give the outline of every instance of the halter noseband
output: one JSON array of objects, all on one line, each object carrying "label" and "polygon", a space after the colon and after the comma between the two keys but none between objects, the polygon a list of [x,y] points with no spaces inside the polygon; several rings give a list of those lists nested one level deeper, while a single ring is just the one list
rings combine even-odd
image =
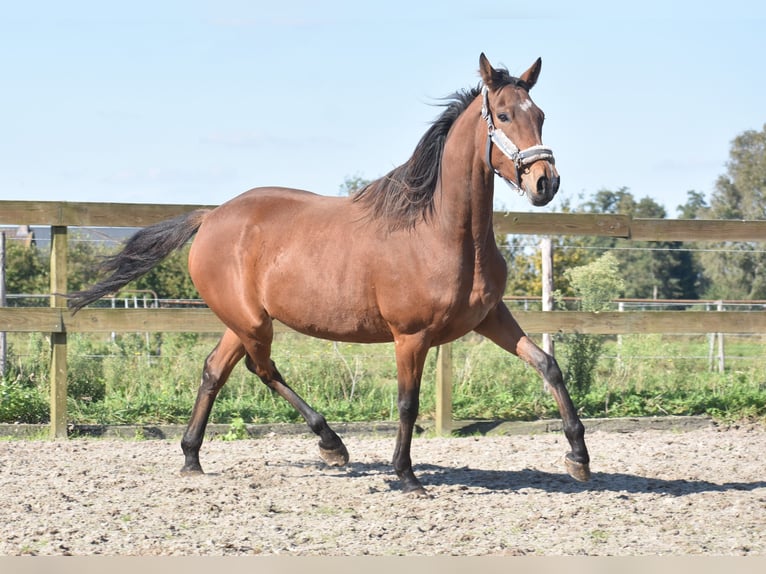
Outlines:
[{"label": "halter noseband", "polygon": [[[505,181],[510,187],[515,189],[519,194],[524,195],[525,193],[521,186],[521,170],[537,161],[543,160],[556,163],[551,148],[541,145],[537,145],[521,150],[507,137],[503,131],[495,128],[491,115],[488,102],[488,88],[485,84],[482,88],[482,103],[481,116],[488,124],[488,134],[486,148],[486,161],[491,170]],[[514,166],[515,176],[513,181],[506,178],[493,166],[491,159],[491,147],[493,142],[503,154],[511,160]]]}]

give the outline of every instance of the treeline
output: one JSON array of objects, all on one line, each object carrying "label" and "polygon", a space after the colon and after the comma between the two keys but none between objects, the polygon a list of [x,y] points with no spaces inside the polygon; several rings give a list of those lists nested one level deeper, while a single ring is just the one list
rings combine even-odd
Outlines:
[{"label": "treeline", "polygon": [[[758,242],[683,242],[674,241],[642,242],[604,237],[554,237],[554,286],[565,295],[573,295],[564,270],[590,263],[608,251],[618,260],[620,273],[625,284],[624,297],[640,298],[752,300],[766,298],[766,246]],[[677,207],[677,217],[681,219],[734,219],[761,220],[766,218],[766,125],[762,131],[749,130],[741,134],[732,142],[726,170],[716,181],[710,198],[697,191],[687,191],[687,202]],[[666,218],[668,214],[662,206],[649,197],[637,199],[626,188],[614,191],[602,190],[576,204],[565,202],[561,211],[577,213],[626,214],[636,218]],[[508,294],[520,295],[541,292],[540,277],[540,257],[534,237],[517,236],[508,238],[503,244],[509,264]]]},{"label": "treeline", "polygon": [[[6,291],[8,295],[46,295],[50,293],[49,260],[49,245],[29,246],[23,242],[8,240],[6,246]],[[173,254],[147,274],[126,287],[124,291],[152,291],[161,299],[195,299],[199,296],[188,274],[187,263],[189,245]],[[96,241],[83,232],[76,230],[70,233],[67,256],[68,276],[68,292],[76,291],[91,285],[99,279],[99,266],[103,259],[116,251],[120,247],[113,241]],[[8,305],[16,305],[14,298],[9,297]],[[36,304],[26,301],[21,304]]]},{"label": "treeline", "polygon": [[[681,242],[675,241],[641,242],[605,237],[561,237],[552,238],[554,245],[554,287],[563,296],[575,295],[566,270],[590,264],[608,252],[616,258],[625,289],[621,296],[635,298],[689,299],[766,299],[766,249],[758,242]],[[699,191],[687,191],[687,202],[678,206],[676,216],[683,219],[766,219],[766,124],[761,131],[750,130],[741,134],[732,142],[726,172],[719,177],[709,198]],[[518,235],[496,238],[508,262],[509,275],[507,295],[538,296],[542,293],[539,237]],[[6,251],[6,290],[8,294],[49,294],[48,250],[27,247],[20,242],[8,241]],[[626,187],[616,190],[600,190],[587,197],[565,200],[559,204],[559,211],[573,213],[624,214],[637,218],[668,218],[665,208],[650,197],[636,198]],[[186,271],[188,248],[175,253],[145,276],[128,286],[128,290],[152,290],[160,299],[191,299],[199,297]],[[117,248],[104,242],[88,240],[73,230],[68,255],[69,291],[77,290],[96,282],[99,261]],[[353,193],[369,182],[358,175],[346,180],[340,187],[341,193]]]}]

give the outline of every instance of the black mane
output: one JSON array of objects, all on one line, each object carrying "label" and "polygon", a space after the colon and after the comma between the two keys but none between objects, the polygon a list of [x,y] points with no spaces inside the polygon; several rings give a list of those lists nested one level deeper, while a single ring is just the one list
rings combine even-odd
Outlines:
[{"label": "black mane", "polygon": [[[457,119],[481,92],[481,85],[474,88],[459,91],[445,98],[445,110],[434,122],[418,143],[410,159],[384,176],[354,194],[353,201],[361,203],[366,206],[373,218],[386,218],[390,230],[413,228],[419,221],[428,219],[433,211],[433,199],[441,167],[442,155],[449,130]],[[524,82],[512,76],[504,69],[496,69],[493,84],[495,90],[509,84],[527,89]]]},{"label": "black mane", "polygon": [[365,204],[374,218],[387,218],[390,229],[413,228],[421,219],[426,219],[432,214],[434,193],[441,168],[441,158],[448,132],[456,120],[480,92],[480,88],[457,92],[446,98],[446,109],[434,122],[418,143],[411,157],[406,162],[354,194],[353,201]]}]

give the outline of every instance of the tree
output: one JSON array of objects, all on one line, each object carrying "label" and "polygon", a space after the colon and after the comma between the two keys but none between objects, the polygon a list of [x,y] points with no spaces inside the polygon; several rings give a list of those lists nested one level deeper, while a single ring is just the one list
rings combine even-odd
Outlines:
[{"label": "tree", "polygon": [[681,219],[698,219],[709,207],[706,201],[704,194],[690,189],[687,193],[687,203],[677,206],[678,218]]},{"label": "tree", "polygon": [[35,245],[26,245],[19,241],[9,240],[6,244],[6,290],[8,294],[46,294],[50,293],[49,266],[43,256]]},{"label": "tree", "polygon": [[358,173],[351,176],[347,176],[339,188],[339,195],[352,195],[369,185],[373,181],[363,177]]},{"label": "tree", "polygon": [[[656,242],[640,242],[608,237],[592,237],[585,242],[592,248],[600,248],[606,251],[611,251],[619,262],[619,267],[626,284],[625,297],[646,298],[693,299],[698,297],[699,271],[690,253],[684,249],[681,242],[660,241]],[[627,188],[622,188],[616,191],[600,190],[591,199],[582,204],[584,212],[623,214],[636,218],[647,218],[664,219],[667,215],[665,209],[648,196],[637,201]]]},{"label": "tree", "polygon": [[[766,218],[766,124],[761,131],[749,130],[736,137],[731,144],[727,173],[717,179],[709,207],[703,203],[697,205],[697,216],[712,219],[742,219],[761,220]],[[766,299],[766,254],[762,243],[750,242],[717,242],[700,245],[709,248],[700,254],[700,259],[708,285],[705,295],[711,298],[742,299]]]},{"label": "tree", "polygon": [[542,292],[541,279],[539,269],[540,252],[539,254],[539,238],[526,235],[496,235],[496,242],[506,262],[508,277],[506,284],[505,294],[511,296],[540,296]]},{"label": "tree", "polygon": [[98,269],[99,263],[114,250],[114,247],[110,248],[105,241],[94,241],[92,237],[75,230],[70,235],[68,243],[67,263],[68,281],[68,290],[72,292],[84,289],[96,282],[99,278]]},{"label": "tree", "polygon": [[762,131],[749,130],[736,137],[732,143],[730,151],[730,159],[727,165],[727,173],[718,178],[710,204],[710,213],[721,219],[766,219],[766,124]]}]

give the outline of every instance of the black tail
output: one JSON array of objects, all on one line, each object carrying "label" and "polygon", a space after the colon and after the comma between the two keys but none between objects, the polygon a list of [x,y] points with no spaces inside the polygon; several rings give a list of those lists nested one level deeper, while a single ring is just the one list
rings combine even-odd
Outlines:
[{"label": "black tail", "polygon": [[198,230],[208,210],[196,210],[166,221],[161,222],[142,229],[132,236],[118,254],[108,258],[101,264],[100,270],[111,275],[88,289],[67,295],[69,308],[76,312],[88,304],[117,291],[133,280],[145,274],[175,250],[183,246]]}]

